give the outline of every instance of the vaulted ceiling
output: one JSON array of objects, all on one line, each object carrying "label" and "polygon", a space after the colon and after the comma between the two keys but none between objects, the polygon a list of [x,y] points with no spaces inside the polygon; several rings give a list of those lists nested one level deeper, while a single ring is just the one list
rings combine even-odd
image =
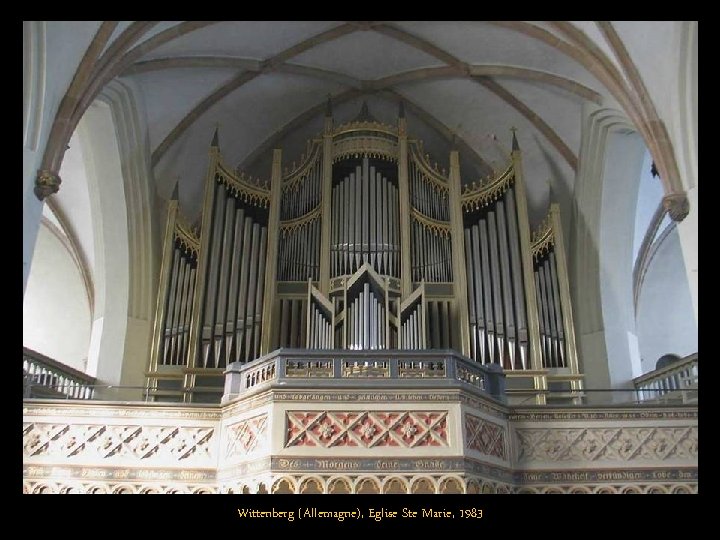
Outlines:
[{"label": "vaulted ceiling", "polygon": [[[515,127],[523,154],[532,222],[545,213],[552,191],[570,193],[578,164],[583,105],[590,104],[619,107],[609,91],[568,52],[551,44],[560,31],[550,23],[519,24],[492,22],[353,22],[261,21],[184,23],[179,21],[154,23],[136,42],[132,62],[126,62],[118,76],[141,98],[146,114],[154,173],[160,195],[168,198],[178,182],[181,208],[191,217],[199,212],[207,163],[208,148],[215,128],[219,128],[221,154],[227,163],[264,178],[269,178],[271,148],[282,147],[286,164],[298,159],[307,139],[320,132],[327,96],[331,94],[336,125],[356,117],[362,102],[367,101],[372,115],[387,123],[396,123],[398,102],[405,101],[410,136],[422,139],[433,159],[446,168],[452,137],[456,135],[461,156],[463,181],[470,182],[506,166],[511,138],[510,128]],[[116,27],[107,47],[112,47],[135,28],[127,21]],[[574,23],[600,42],[595,23]],[[543,33],[543,40],[527,30],[529,26]]]}]

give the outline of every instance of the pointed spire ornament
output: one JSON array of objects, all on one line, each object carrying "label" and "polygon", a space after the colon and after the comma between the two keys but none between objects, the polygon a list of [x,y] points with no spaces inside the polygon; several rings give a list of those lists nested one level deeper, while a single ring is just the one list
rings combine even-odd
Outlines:
[{"label": "pointed spire ornament", "polygon": [[216,125],[214,133],[211,144],[211,147],[218,148],[219,146],[219,123],[216,123]]},{"label": "pointed spire ornament", "polygon": [[355,118],[354,122],[376,122],[376,119],[370,114],[368,106],[366,101],[364,100],[362,104],[361,109],[359,115]]},{"label": "pointed spire ornament", "polygon": [[399,105],[398,118],[405,118],[405,112],[404,101],[402,100],[400,100]]},{"label": "pointed spire ornament", "polygon": [[512,134],[512,150],[513,152],[518,151],[520,150],[516,135],[517,128],[513,127],[511,128]]}]

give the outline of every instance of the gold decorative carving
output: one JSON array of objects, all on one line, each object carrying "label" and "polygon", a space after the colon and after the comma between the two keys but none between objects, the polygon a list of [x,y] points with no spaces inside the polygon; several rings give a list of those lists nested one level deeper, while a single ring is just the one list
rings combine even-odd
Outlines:
[{"label": "gold decorative carving", "polygon": [[554,243],[554,233],[552,225],[552,217],[549,213],[543,220],[538,227],[532,234],[531,243],[531,250],[534,259],[540,259],[545,253],[549,252]]},{"label": "gold decorative carving", "polygon": [[311,168],[315,166],[321,156],[322,140],[315,139],[309,142],[308,152],[301,155],[300,163],[296,167],[294,163],[289,172],[286,170],[283,175],[282,184],[282,191],[297,190],[306,179]]},{"label": "gold decorative carving", "polygon": [[269,182],[247,176],[243,173],[237,174],[218,161],[215,171],[215,180],[224,185],[238,198],[249,204],[260,207],[265,208],[269,207],[270,199]]},{"label": "gold decorative carving", "polygon": [[662,200],[663,206],[673,221],[678,222],[683,221],[689,213],[689,202],[685,193],[676,193],[664,196]]},{"label": "gold decorative carving", "polygon": [[320,218],[322,211],[322,206],[320,203],[317,207],[304,215],[294,219],[280,222],[279,226],[280,232],[283,237],[290,233],[307,225]]},{"label": "gold decorative carving", "polygon": [[376,132],[391,137],[398,138],[398,131],[396,127],[391,125],[375,121],[352,121],[341,125],[336,128],[333,133],[333,137],[337,138],[347,134],[356,134],[359,132]]},{"label": "gold decorative carving", "polygon": [[197,257],[200,250],[200,241],[197,229],[191,226],[187,220],[182,215],[178,213],[176,221],[174,235],[186,252],[190,252]]},{"label": "gold decorative carving", "polygon": [[450,223],[436,220],[426,215],[414,208],[411,208],[411,217],[427,229],[431,230],[434,234],[446,237],[450,237],[451,233],[451,228]]},{"label": "gold decorative carving", "polygon": [[383,158],[392,161],[398,161],[398,147],[397,142],[389,139],[377,137],[370,135],[363,135],[357,134],[357,135],[333,141],[333,163],[345,158],[354,157],[367,156],[373,158]]},{"label": "gold decorative carving", "polygon": [[463,192],[461,196],[461,205],[464,212],[469,212],[483,207],[500,198],[507,189],[511,186],[515,179],[515,172],[512,163],[508,168],[495,179],[489,178],[479,182],[475,181],[470,184],[463,187]]},{"label": "gold decorative carving", "polygon": [[436,163],[432,167],[428,161],[429,155],[423,154],[421,141],[412,141],[409,145],[411,158],[421,174],[423,180],[432,186],[434,190],[443,192],[447,194],[449,189],[448,178],[444,171],[439,171]]},{"label": "gold decorative carving", "polygon": [[58,174],[50,170],[45,169],[43,170],[39,170],[36,178],[34,192],[37,198],[41,201],[45,199],[46,197],[59,191],[60,184],[62,182]]}]

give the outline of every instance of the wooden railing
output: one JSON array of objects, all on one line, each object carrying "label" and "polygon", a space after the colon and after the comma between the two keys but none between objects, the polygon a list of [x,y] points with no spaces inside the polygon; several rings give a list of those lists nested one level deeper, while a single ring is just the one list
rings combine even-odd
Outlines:
[{"label": "wooden railing", "polygon": [[485,366],[474,362],[450,350],[377,350],[369,351],[280,349],[248,364],[232,363],[226,371],[224,402],[269,384],[274,384],[280,387],[304,386],[316,388],[334,387],[340,384],[345,388],[381,387],[433,387],[457,383],[469,385],[503,402],[505,393],[505,376],[501,368],[495,365]]},{"label": "wooden railing", "polygon": [[698,382],[699,378],[698,371],[698,354],[694,353],[662,368],[654,370],[633,380],[634,385],[638,393],[638,399],[642,401],[657,400],[676,400],[684,402],[693,402],[697,400]]},{"label": "wooden railing", "polygon": [[23,347],[23,382],[24,398],[42,398],[93,399],[96,379],[88,375],[30,349]]}]

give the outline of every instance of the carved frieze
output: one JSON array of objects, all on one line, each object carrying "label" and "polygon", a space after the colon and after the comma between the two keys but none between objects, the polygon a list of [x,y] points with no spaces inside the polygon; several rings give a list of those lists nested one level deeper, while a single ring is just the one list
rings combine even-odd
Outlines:
[{"label": "carved frieze", "polygon": [[411,448],[427,446],[448,446],[447,411],[422,412],[381,411],[288,411],[287,416],[287,424],[286,447],[299,446],[322,447],[326,448],[345,446],[365,448],[388,447],[398,447]]},{"label": "carved frieze", "polygon": [[489,421],[483,418],[465,413],[465,422],[466,447],[471,450],[475,450],[483,454],[505,460],[507,458],[505,429],[500,425]]},{"label": "carved frieze", "polygon": [[516,430],[518,457],[518,463],[534,462],[609,461],[661,461],[675,458],[688,460],[697,458],[698,446],[698,431],[696,427],[687,426],[677,427],[652,427],[624,427],[521,429]]}]

